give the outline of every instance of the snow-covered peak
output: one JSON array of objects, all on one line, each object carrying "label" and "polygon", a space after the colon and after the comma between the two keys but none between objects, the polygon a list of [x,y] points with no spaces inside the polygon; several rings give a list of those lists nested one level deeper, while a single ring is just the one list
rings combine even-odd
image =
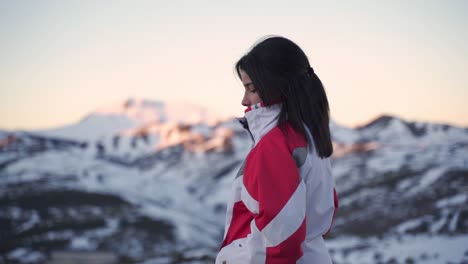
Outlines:
[{"label": "snow-covered peak", "polygon": [[123,116],[141,125],[152,122],[158,122],[162,123],[167,122],[186,124],[209,123],[214,121],[216,117],[210,113],[203,107],[193,104],[185,102],[167,102],[133,98],[129,98],[122,103],[117,104],[100,108],[91,115],[112,116],[116,115]]},{"label": "snow-covered peak", "polygon": [[361,136],[361,141],[378,141],[382,143],[402,145],[427,144],[433,144],[437,143],[442,144],[452,143],[466,140],[468,136],[467,128],[465,128],[439,123],[430,123],[414,121],[409,121],[396,116],[381,115],[365,125],[356,128],[356,130]]},{"label": "snow-covered peak", "polygon": [[171,102],[155,101],[144,99],[129,98],[123,102],[99,108],[89,114],[78,123],[52,129],[37,131],[33,131],[44,136],[49,136],[86,141],[94,141],[117,134],[121,134],[127,131],[137,130],[141,127],[146,127],[156,124],[193,125],[202,123],[209,124],[215,123],[218,119],[217,117],[201,106],[184,102]]},{"label": "snow-covered peak", "polygon": [[365,138],[369,140],[377,140],[381,142],[389,143],[394,142],[406,143],[413,142],[415,137],[414,135],[408,127],[405,121],[401,119],[395,117],[387,116],[383,116],[378,118],[366,126],[365,129],[361,128],[360,131]]}]

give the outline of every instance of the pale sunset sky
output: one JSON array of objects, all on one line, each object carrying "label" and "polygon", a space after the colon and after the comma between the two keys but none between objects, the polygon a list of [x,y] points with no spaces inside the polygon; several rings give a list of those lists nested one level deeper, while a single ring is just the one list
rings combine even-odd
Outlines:
[{"label": "pale sunset sky", "polygon": [[54,1],[0,0],[0,129],[39,129],[56,127],[77,122],[94,109],[121,102],[130,97],[167,101],[185,101],[204,106],[222,116],[242,116],[244,107],[240,104],[244,89],[234,73],[234,63],[260,38],[267,35],[282,35],[296,42],[307,54],[312,65],[325,86],[330,104],[332,118],[340,124],[351,127],[363,124],[382,114],[390,114],[412,121],[440,122],[468,127],[468,0],[363,1],[215,1],[112,1],[108,0],[90,1]]}]

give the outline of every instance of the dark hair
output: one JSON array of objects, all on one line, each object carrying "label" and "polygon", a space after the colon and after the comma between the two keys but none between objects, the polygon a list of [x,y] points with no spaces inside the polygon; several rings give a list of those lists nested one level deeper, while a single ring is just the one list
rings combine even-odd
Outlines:
[{"label": "dark hair", "polygon": [[322,158],[331,156],[333,149],[329,125],[329,103],[322,83],[311,67],[307,57],[298,45],[285,37],[274,36],[265,39],[257,44],[235,64],[235,68],[240,79],[240,69],[247,73],[265,105],[281,101],[282,105],[278,123],[281,127],[288,120],[293,128],[301,132],[307,138],[303,122],[310,129],[318,155]]}]

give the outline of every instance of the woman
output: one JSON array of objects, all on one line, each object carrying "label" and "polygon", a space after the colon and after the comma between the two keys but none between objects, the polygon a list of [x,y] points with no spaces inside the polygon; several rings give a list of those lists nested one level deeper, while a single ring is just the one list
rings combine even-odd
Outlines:
[{"label": "woman", "polygon": [[338,202],[333,182],[329,158],[333,151],[329,127],[329,107],[327,97],[322,83],[311,67],[305,54],[295,43],[283,37],[269,37],[260,42],[238,61],[235,68],[245,88],[242,104],[247,107],[244,118],[239,119],[253,139],[253,145],[233,183],[232,192],[228,204],[224,240],[215,262],[222,264],[243,263],[332,263],[322,237],[330,230]]}]

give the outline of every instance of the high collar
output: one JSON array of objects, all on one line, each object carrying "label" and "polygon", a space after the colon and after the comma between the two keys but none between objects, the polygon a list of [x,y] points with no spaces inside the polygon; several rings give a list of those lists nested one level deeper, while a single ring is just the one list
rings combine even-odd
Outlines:
[{"label": "high collar", "polygon": [[262,103],[258,103],[250,106],[245,110],[244,118],[239,118],[239,120],[244,127],[249,131],[252,136],[255,145],[259,142],[261,138],[278,124],[278,120],[281,109],[282,103],[277,103],[267,106]]}]

